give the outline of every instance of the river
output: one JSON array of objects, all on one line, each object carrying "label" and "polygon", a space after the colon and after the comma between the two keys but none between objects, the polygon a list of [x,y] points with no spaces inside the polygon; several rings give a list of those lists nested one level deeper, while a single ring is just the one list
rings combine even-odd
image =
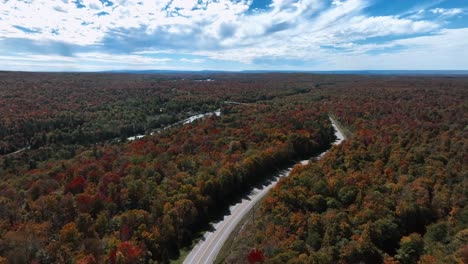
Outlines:
[{"label": "river", "polygon": [[[160,131],[168,129],[178,125],[184,125],[189,124],[199,119],[212,116],[214,115],[216,116],[220,116],[221,114],[221,110],[219,109],[212,112],[210,112],[194,115],[170,125],[169,125],[157,130],[156,132],[151,132],[150,135],[153,135],[160,132]],[[146,136],[147,135],[142,134],[141,135],[137,135],[129,137],[125,140],[129,141],[132,141],[140,139]]]}]

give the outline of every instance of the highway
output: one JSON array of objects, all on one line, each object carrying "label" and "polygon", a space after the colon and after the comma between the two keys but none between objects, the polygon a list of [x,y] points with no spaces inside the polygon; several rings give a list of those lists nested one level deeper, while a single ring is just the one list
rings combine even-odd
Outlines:
[{"label": "highway", "polygon": [[[213,225],[214,231],[206,232],[203,237],[192,250],[183,262],[185,264],[208,264],[213,263],[222,247],[233,231],[243,218],[253,207],[257,203],[267,194],[269,190],[275,186],[282,177],[287,177],[291,171],[293,167],[291,167],[286,170],[281,171],[271,183],[261,189],[254,189],[251,194],[240,202],[230,207],[230,214],[225,216],[223,220]],[[342,132],[338,128],[332,119],[330,119],[334,128],[337,139],[333,144],[336,145],[341,143],[345,138]],[[318,159],[322,158],[328,150],[315,157]],[[306,165],[308,160],[300,161],[301,164]]]}]

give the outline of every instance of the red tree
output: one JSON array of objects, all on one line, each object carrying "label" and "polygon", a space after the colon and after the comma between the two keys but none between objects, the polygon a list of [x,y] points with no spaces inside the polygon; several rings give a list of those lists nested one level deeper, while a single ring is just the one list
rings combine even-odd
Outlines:
[{"label": "red tree", "polygon": [[262,251],[256,248],[251,250],[247,257],[248,261],[250,264],[257,263],[262,263],[265,259],[265,257]]}]

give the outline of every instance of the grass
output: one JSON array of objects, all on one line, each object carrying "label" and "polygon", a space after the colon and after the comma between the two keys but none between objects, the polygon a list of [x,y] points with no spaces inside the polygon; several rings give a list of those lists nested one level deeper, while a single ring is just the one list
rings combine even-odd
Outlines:
[{"label": "grass", "polygon": [[195,246],[203,237],[203,235],[206,230],[205,231],[201,231],[198,233],[196,235],[191,244],[191,245],[181,248],[180,248],[178,257],[175,259],[170,259],[170,264],[182,264],[188,255]]},{"label": "grass", "polygon": [[331,118],[338,128],[343,134],[346,140],[352,138],[352,134],[351,129],[341,124],[338,120],[335,115],[331,114],[329,114],[330,118]]},{"label": "grass", "polygon": [[[221,249],[214,262],[215,264],[226,263],[234,263],[238,264],[247,262],[246,259],[242,262],[242,259],[249,249],[253,247],[255,243],[255,236],[254,232],[246,233],[242,231],[251,231],[256,229],[254,221],[252,214],[253,211],[257,212],[263,200],[262,198],[242,219],[239,223],[235,228],[226,241]],[[245,249],[245,252],[232,252],[232,248],[239,249]]]},{"label": "grass", "polygon": [[[179,257],[177,259],[171,260],[170,261],[171,264],[182,264],[183,262],[190,252],[192,248],[192,247],[187,247],[179,250]],[[195,245],[194,243],[193,247],[194,245]]]}]

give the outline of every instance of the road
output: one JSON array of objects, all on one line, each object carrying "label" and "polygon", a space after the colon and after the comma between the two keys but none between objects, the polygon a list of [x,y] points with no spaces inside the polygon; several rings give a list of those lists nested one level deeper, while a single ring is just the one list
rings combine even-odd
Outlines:
[{"label": "road", "polygon": [[[266,195],[270,189],[274,187],[282,177],[287,177],[291,171],[293,167],[291,167],[286,170],[281,171],[273,181],[262,189],[254,189],[247,199],[243,199],[240,203],[230,207],[230,214],[225,216],[223,220],[213,225],[214,232],[206,232],[204,236],[192,250],[183,262],[185,264],[208,264],[213,263],[220,250],[230,235],[243,218],[252,208],[252,207]],[[336,145],[341,143],[345,138],[343,134],[336,125],[333,120],[330,119],[334,128],[337,139],[333,144]],[[317,156],[317,160],[323,157],[327,151],[326,151]],[[308,159],[303,161],[299,162],[304,165],[308,163]]]}]

